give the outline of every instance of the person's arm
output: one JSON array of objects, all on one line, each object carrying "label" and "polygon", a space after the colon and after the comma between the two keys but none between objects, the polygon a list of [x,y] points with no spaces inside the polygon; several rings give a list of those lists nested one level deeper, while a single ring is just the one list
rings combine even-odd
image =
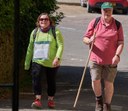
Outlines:
[{"label": "person's arm", "polygon": [[115,55],[120,57],[121,54],[124,46],[124,43],[118,43],[118,48],[117,46],[116,54]]},{"label": "person's arm", "polygon": [[112,64],[116,64],[117,65],[120,61],[120,56],[123,50],[124,44],[124,37],[122,25],[121,25],[118,31],[118,40],[117,47],[115,55],[112,60]]},{"label": "person's arm", "polygon": [[113,56],[112,64],[113,64],[117,65],[120,61],[120,56],[123,50],[124,44],[125,43],[118,43],[118,45],[114,58]]},{"label": "person's arm", "polygon": [[60,30],[57,29],[56,34],[57,50],[57,52],[53,62],[53,66],[55,67],[59,66],[61,61],[64,48],[64,42],[63,37],[60,31]]},{"label": "person's arm", "polygon": [[57,43],[57,49],[56,58],[57,58],[61,59],[62,57],[64,46],[64,42],[62,34],[58,28],[56,33],[57,35],[56,41]]},{"label": "person's arm", "polygon": [[95,28],[94,30],[94,24],[96,19],[93,19],[88,25],[87,29],[83,37],[83,42],[88,45],[89,45],[95,40],[95,36],[94,38],[95,35],[94,32]]},{"label": "person's arm", "polygon": [[33,52],[33,44],[34,46],[33,41],[33,31],[30,36],[29,44],[27,50],[25,60],[24,68],[25,70],[29,70],[31,61],[32,60]]},{"label": "person's arm", "polygon": [[88,45],[89,45],[95,40],[95,36],[94,35],[90,38],[86,37],[83,38],[83,42]]}]

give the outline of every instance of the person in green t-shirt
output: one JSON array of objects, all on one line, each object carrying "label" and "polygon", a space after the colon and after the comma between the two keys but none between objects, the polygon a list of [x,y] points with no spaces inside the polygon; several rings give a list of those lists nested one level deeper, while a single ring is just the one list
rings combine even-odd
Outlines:
[{"label": "person in green t-shirt", "polygon": [[31,71],[33,87],[35,98],[34,102],[32,104],[32,108],[42,108],[41,97],[42,99],[42,80],[43,74],[46,74],[47,82],[48,105],[49,108],[54,108],[55,106],[54,98],[56,90],[56,74],[61,62],[62,58],[63,50],[64,46],[64,42],[63,37],[59,29],[54,26],[53,22],[50,17],[47,13],[43,13],[38,16],[36,23],[37,28],[34,29],[31,33],[29,43],[27,50],[25,61],[25,70],[29,70],[30,68],[31,60],[32,62],[32,67]]}]

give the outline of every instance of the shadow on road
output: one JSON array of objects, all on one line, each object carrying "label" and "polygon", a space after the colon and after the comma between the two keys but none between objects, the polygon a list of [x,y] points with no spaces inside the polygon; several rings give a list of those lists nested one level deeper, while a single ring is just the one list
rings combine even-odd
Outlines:
[{"label": "shadow on road", "polygon": [[[80,80],[83,73],[84,67],[70,66],[61,66],[58,72],[57,77],[57,91],[55,101],[56,99],[56,106],[57,106],[55,111],[59,110],[60,111],[69,111],[67,110],[74,111],[93,111],[95,106],[94,94],[91,87],[91,80],[88,67],[87,69],[80,94],[76,108],[73,108],[73,106],[77,92]],[[124,111],[128,110],[128,105],[127,107],[128,99],[128,72],[124,72],[118,71],[117,77],[115,81],[115,93],[113,99],[112,106],[114,110],[112,111]],[[31,103],[32,103],[34,98],[32,94],[25,96],[24,98],[20,97],[20,101],[19,99],[20,105],[19,106],[21,111],[29,111],[31,108]],[[4,108],[2,109],[0,109],[0,111],[10,111],[11,105],[11,101],[9,100],[3,100],[1,101],[0,102],[0,108]],[[43,103],[43,110],[47,110],[49,111],[47,107],[47,97],[46,90],[45,93],[42,101]],[[3,109],[7,109],[8,110],[3,110]],[[52,111],[54,111],[53,109]]]}]

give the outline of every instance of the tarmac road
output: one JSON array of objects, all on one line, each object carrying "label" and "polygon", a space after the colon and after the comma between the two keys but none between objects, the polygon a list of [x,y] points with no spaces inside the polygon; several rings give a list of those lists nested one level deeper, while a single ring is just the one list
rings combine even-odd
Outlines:
[{"label": "tarmac road", "polygon": [[[65,17],[62,21],[58,27],[61,29],[64,36],[65,43],[65,47],[62,65],[59,71],[57,79],[57,91],[55,100],[56,102],[56,108],[53,110],[51,110],[52,111],[94,111],[95,105],[94,95],[91,87],[91,83],[88,68],[87,70],[85,78],[79,98],[75,109],[73,106],[75,99],[80,79],[83,72],[84,66],[88,52],[88,48],[83,44],[82,43],[82,36],[87,25],[91,19],[100,15],[97,13],[91,14],[87,14],[86,9],[82,7],[78,6],[68,5],[60,5],[60,7],[59,11],[63,11],[65,13]],[[124,51],[121,57],[122,62],[120,63],[119,68],[118,75],[115,82],[115,93],[113,97],[112,106],[112,111],[128,111],[128,67],[127,60],[128,54],[126,50],[128,45],[127,41],[128,41],[127,37],[128,33],[127,31],[128,27],[126,23],[127,23],[128,17],[127,15],[114,15],[117,19],[121,20],[122,24],[123,23],[125,39],[125,44]],[[22,111],[38,111],[36,110],[32,110],[30,106],[34,98],[33,97],[32,93],[31,92],[29,93],[25,93],[27,94],[20,93],[20,101],[19,110]],[[0,111],[11,111],[11,101],[9,100],[0,100]],[[42,111],[50,111],[50,110],[47,108],[47,102],[46,93],[45,93],[44,94],[43,103],[43,107]],[[47,91],[44,87],[45,92]]]}]

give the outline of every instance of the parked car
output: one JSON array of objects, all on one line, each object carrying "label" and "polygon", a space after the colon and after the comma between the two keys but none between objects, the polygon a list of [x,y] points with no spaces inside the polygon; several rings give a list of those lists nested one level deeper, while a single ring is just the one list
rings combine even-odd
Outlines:
[{"label": "parked car", "polygon": [[122,10],[124,14],[126,14],[128,10],[128,0],[88,0],[87,3],[87,10],[90,14],[91,13],[97,8],[100,8],[103,2],[112,2],[114,7],[114,10],[119,9],[121,9]]},{"label": "parked car", "polygon": [[83,8],[84,7],[87,5],[87,0],[80,0],[80,4]]}]

